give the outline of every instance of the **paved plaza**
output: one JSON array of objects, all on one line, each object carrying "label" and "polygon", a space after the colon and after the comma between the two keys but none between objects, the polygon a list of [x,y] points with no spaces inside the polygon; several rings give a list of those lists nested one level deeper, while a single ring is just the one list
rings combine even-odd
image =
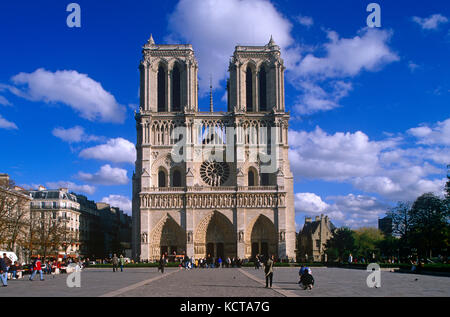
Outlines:
[{"label": "paved plaza", "polygon": [[364,270],[333,268],[312,268],[316,283],[313,290],[307,291],[300,289],[298,283],[298,268],[275,268],[273,289],[266,289],[264,283],[264,274],[262,269],[256,270],[252,268],[214,269],[195,269],[187,271],[176,268],[167,268],[164,274],[159,273],[156,268],[129,268],[122,272],[113,272],[109,269],[92,269],[84,269],[81,273],[81,288],[69,288],[66,284],[67,274],[55,276],[45,276],[45,281],[39,281],[39,275],[31,282],[26,278],[19,280],[9,280],[9,287],[0,287],[0,296],[39,296],[43,297],[60,296],[78,297],[83,296],[93,297],[102,296],[110,297],[114,296],[125,297],[135,296],[154,297],[289,297],[297,296],[306,297],[336,296],[341,297],[356,296],[360,297],[387,296],[416,296],[420,297],[429,296],[450,296],[450,277],[444,277],[397,273],[385,271],[381,271],[381,288],[367,288],[366,280],[369,273]]}]

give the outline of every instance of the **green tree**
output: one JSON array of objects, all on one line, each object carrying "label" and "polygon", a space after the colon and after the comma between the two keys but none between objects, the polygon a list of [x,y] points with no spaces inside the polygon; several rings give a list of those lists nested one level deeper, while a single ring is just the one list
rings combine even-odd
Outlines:
[{"label": "green tree", "polygon": [[409,255],[410,251],[410,236],[412,228],[411,215],[411,208],[412,204],[409,202],[398,202],[396,206],[390,209],[386,214],[392,218],[392,222],[393,228],[392,230],[394,235],[400,238],[399,242],[399,246],[401,255]]},{"label": "green tree", "polygon": [[423,254],[431,258],[433,250],[439,250],[448,247],[449,219],[449,212],[444,201],[438,197],[431,193],[426,193],[417,198],[412,206],[410,214],[411,226],[411,239],[414,246]]},{"label": "green tree", "polygon": [[359,257],[363,256],[367,259],[371,258],[372,253],[377,253],[376,249],[378,249],[378,244],[384,239],[384,235],[379,229],[370,227],[363,227],[354,231],[355,243],[355,255]]},{"label": "green tree", "polygon": [[395,256],[397,257],[399,252],[400,246],[400,239],[396,237],[392,236],[387,236],[382,240],[377,243],[377,246],[380,250],[382,256],[388,257]]},{"label": "green tree", "polygon": [[345,256],[351,253],[355,250],[355,240],[353,231],[350,228],[343,227],[336,230],[332,237],[326,244],[326,252],[329,260],[335,259],[337,254],[338,261],[342,262]]}]

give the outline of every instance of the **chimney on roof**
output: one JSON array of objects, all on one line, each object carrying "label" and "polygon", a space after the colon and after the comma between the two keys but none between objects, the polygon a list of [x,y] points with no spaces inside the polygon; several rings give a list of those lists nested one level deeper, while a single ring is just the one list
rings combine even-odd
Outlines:
[{"label": "chimney on roof", "polygon": [[9,184],[9,175],[5,173],[1,173],[3,174],[0,174],[0,186],[3,186],[7,187]]},{"label": "chimney on roof", "polygon": [[68,192],[68,188],[60,188],[59,190],[66,193]]},{"label": "chimney on roof", "polygon": [[46,190],[46,187],[42,186],[44,185],[39,185],[38,187],[38,191],[42,191]]},{"label": "chimney on roof", "polygon": [[305,217],[305,225],[307,223],[311,223],[311,217]]},{"label": "chimney on roof", "polygon": [[315,216],[315,221],[320,221],[320,217],[319,216]]}]

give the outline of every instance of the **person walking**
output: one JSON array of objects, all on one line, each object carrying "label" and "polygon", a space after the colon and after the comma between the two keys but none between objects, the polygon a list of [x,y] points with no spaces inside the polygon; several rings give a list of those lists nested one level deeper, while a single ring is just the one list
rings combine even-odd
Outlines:
[{"label": "person walking", "polygon": [[7,287],[8,286],[7,279],[7,268],[5,258],[5,254],[2,259],[2,257],[0,257],[0,277],[2,281],[3,285],[3,287]]},{"label": "person walking", "polygon": [[161,273],[164,273],[165,262],[166,262],[165,256],[163,253],[159,261],[158,271],[161,271]]},{"label": "person walking", "polygon": [[265,270],[266,284],[266,288],[270,287],[270,288],[272,287],[273,273],[274,256],[272,255],[273,256],[269,257],[265,264]]},{"label": "person walking", "polygon": [[117,256],[116,255],[115,253],[112,259],[113,271],[114,272],[118,271],[118,264],[119,260]]},{"label": "person walking", "polygon": [[121,253],[119,261],[120,265],[121,272],[123,272],[123,269],[125,264],[125,260],[122,254]]},{"label": "person walking", "polygon": [[31,281],[33,281],[33,279],[37,272],[41,273],[40,274],[40,280],[43,281],[44,281],[42,267],[42,263],[40,257],[40,255],[37,255],[37,257],[34,261],[32,266],[33,270],[33,271],[29,279]]}]

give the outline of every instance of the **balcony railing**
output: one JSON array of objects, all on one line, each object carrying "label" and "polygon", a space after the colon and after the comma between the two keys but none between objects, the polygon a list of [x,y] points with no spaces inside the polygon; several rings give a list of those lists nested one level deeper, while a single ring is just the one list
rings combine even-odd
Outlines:
[{"label": "balcony railing", "polygon": [[269,186],[213,186],[200,186],[178,187],[144,187],[141,192],[156,193],[162,192],[167,193],[182,193],[189,192],[187,193],[206,192],[254,192],[277,191],[284,191],[284,186],[273,185]]}]

